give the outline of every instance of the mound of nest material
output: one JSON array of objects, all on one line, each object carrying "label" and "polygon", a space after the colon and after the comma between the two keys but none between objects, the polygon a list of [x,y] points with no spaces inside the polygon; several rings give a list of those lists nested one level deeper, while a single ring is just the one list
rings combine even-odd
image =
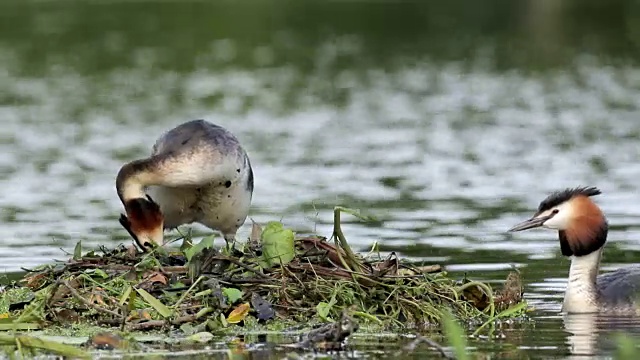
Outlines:
[{"label": "mound of nest material", "polygon": [[488,284],[465,279],[458,281],[448,278],[438,265],[418,266],[402,262],[393,253],[385,258],[360,256],[351,250],[340,229],[340,208],[336,208],[334,230],[330,239],[317,236],[297,236],[277,222],[268,223],[262,228],[255,224],[249,241],[245,244],[236,244],[233,250],[214,251],[212,236],[194,245],[185,237],[179,250],[171,252],[162,247],[146,253],[140,253],[134,248],[103,249],[82,255],[78,247],[72,259],[30,271],[20,282],[5,289],[2,296],[5,316],[17,324],[32,324],[37,327],[82,322],[120,328],[124,330],[147,330],[182,326],[186,324],[204,327],[211,332],[239,324],[304,324],[339,320],[345,310],[361,321],[390,330],[437,325],[448,312],[462,321],[486,322],[524,310],[522,292],[518,277],[513,272],[504,289],[494,293]]}]

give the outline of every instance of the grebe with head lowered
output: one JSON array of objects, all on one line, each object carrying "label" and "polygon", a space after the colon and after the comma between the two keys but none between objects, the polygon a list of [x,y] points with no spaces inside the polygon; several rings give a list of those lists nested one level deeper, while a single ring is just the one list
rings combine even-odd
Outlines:
[{"label": "grebe with head lowered", "polygon": [[631,266],[598,276],[601,258],[608,232],[608,223],[601,209],[590,198],[600,194],[600,190],[594,187],[579,187],[555,192],[542,201],[533,217],[513,227],[509,231],[520,231],[540,227],[558,230],[561,251],[564,256],[570,257],[571,261],[567,285],[562,310],[568,313],[595,313],[599,312],[612,313],[640,314],[639,308],[640,302],[640,266]]},{"label": "grebe with head lowered", "polygon": [[184,224],[199,223],[222,233],[227,244],[234,241],[237,230],[245,221],[249,211],[254,184],[252,168],[247,154],[236,137],[224,128],[202,120],[194,120],[182,124],[161,135],[153,147],[149,157],[129,162],[120,168],[116,181],[117,193],[124,206],[126,214],[121,216],[120,222],[143,250],[148,247],[147,243],[163,244],[163,229],[172,229]]}]

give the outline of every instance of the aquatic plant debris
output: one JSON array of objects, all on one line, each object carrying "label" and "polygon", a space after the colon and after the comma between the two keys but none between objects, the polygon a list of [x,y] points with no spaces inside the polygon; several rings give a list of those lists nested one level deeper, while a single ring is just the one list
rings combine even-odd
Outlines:
[{"label": "aquatic plant debris", "polygon": [[[264,228],[254,223],[249,242],[236,244],[234,248],[213,249],[213,237],[207,237],[196,245],[187,235],[179,249],[159,247],[142,254],[132,247],[102,248],[82,255],[77,246],[71,259],[30,270],[20,281],[4,288],[0,296],[0,330],[18,334],[24,330],[76,324],[90,324],[117,331],[184,330],[185,336],[206,332],[219,333],[241,332],[244,326],[303,326],[327,325],[319,334],[340,343],[363,323],[387,331],[402,331],[440,326],[449,314],[458,321],[484,326],[501,318],[522,316],[526,310],[518,274],[512,272],[504,289],[495,292],[488,284],[466,279],[452,280],[438,264],[420,265],[400,260],[396,254],[363,256],[352,251],[340,226],[340,211],[359,216],[358,212],[337,206],[334,218],[334,230],[330,238],[314,235],[298,235],[278,222],[268,222]],[[316,336],[312,332],[302,344],[308,347]]]}]

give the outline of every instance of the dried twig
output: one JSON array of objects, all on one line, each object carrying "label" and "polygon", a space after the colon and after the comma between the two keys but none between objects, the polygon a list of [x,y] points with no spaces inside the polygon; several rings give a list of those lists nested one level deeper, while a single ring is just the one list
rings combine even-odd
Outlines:
[{"label": "dried twig", "polygon": [[92,303],[85,298],[74,288],[65,280],[63,280],[62,283],[69,291],[72,295],[75,298],[81,302],[85,305],[96,310],[100,312],[106,313],[116,317],[121,317],[122,315],[117,312],[104,308]]},{"label": "dried twig", "polygon": [[408,351],[412,352],[415,351],[416,347],[422,343],[426,343],[430,347],[434,349],[441,354],[444,358],[449,359],[456,359],[446,351],[443,346],[432,340],[423,336],[419,335],[412,342],[403,347],[402,351],[398,352],[397,355],[399,356],[403,355]]},{"label": "dried twig", "polygon": [[241,262],[237,259],[232,257],[222,256],[217,256],[213,258],[216,260],[221,260],[228,261],[246,270],[251,272],[264,279],[271,279],[270,277],[263,273],[262,273],[257,269],[253,268],[250,266]]},{"label": "dried twig", "polygon": [[202,311],[197,314],[188,315],[179,317],[171,321],[163,320],[154,320],[146,321],[128,325],[127,329],[131,331],[142,330],[146,330],[156,328],[160,328],[169,325],[179,326],[185,323],[189,323],[193,322],[197,320],[210,311],[204,312]]}]

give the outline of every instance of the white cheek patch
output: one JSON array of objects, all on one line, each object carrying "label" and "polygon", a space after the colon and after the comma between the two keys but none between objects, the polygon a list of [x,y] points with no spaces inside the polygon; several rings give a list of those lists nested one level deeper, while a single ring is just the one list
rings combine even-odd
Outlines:
[{"label": "white cheek patch", "polygon": [[543,227],[550,228],[548,229],[563,230],[569,226],[571,217],[571,209],[567,203],[559,205],[558,207],[548,210],[540,216],[547,216],[555,210],[559,211],[552,218],[548,220],[543,223]]}]

